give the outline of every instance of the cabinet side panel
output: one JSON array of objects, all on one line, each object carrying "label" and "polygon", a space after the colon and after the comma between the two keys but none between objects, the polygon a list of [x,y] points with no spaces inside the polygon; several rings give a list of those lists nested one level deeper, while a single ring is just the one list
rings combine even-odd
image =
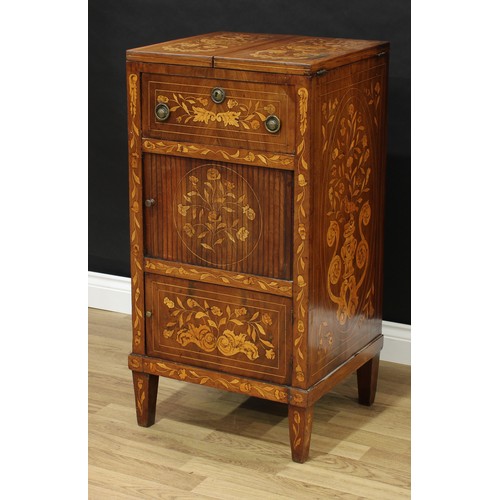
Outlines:
[{"label": "cabinet side panel", "polygon": [[381,320],[383,229],[386,112],[387,60],[384,55],[341,68],[317,79],[316,134],[322,139],[315,151],[312,209],[314,220],[312,226],[312,246],[315,250],[312,257],[309,328],[310,383],[316,382],[357,352],[381,333]]},{"label": "cabinet side panel", "polygon": [[144,298],[143,249],[142,187],[143,181],[142,171],[140,129],[140,74],[135,64],[127,62],[128,120],[129,170],[130,233],[131,267],[132,297],[133,353],[145,354],[144,327]]}]

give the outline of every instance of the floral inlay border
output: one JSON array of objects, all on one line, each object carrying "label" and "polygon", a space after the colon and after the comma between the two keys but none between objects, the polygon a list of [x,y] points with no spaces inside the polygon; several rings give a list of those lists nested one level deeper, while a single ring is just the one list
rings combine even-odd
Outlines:
[{"label": "floral inlay border", "polygon": [[140,158],[141,154],[141,146],[139,128],[139,119],[137,111],[138,91],[138,75],[130,72],[128,80],[129,114],[130,122],[129,159],[130,169],[129,175],[130,193],[130,216],[131,230],[130,235],[131,257],[131,278],[133,307],[132,311],[133,321],[133,346],[134,352],[141,352],[144,346],[143,325],[143,301],[141,290],[143,281],[142,254],[142,219],[140,215],[141,211],[140,207],[142,198],[142,178]]},{"label": "floral inlay border", "polygon": [[[200,368],[195,370],[188,367],[179,366],[175,364],[161,361],[150,360],[144,359],[143,366],[144,371],[148,373],[163,376],[183,381],[225,389],[229,391],[245,394],[279,402],[287,403],[289,398],[289,391],[287,387],[277,385],[234,376],[229,374],[216,374]],[[133,357],[129,356],[129,363]]]},{"label": "floral inlay border", "polygon": [[287,297],[292,297],[292,285],[290,282],[262,277],[221,271],[214,269],[205,268],[185,267],[177,263],[168,263],[157,260],[145,258],[145,268],[150,271],[182,278],[191,279],[225,285],[236,286],[247,289],[266,292]]},{"label": "floral inlay border", "polygon": [[294,376],[301,384],[305,379],[304,371],[305,357],[303,351],[304,334],[306,330],[307,316],[306,306],[307,302],[307,277],[306,260],[308,256],[307,233],[307,221],[306,204],[308,200],[309,168],[306,158],[306,142],[305,137],[307,126],[308,90],[301,86],[298,90],[299,104],[299,129],[301,140],[297,147],[298,164],[296,173],[295,206],[296,217],[295,258],[296,265],[294,281],[298,287],[295,297],[295,317],[294,350],[295,354],[294,361],[295,371]]},{"label": "floral inlay border", "polygon": [[238,163],[259,165],[292,170],[294,163],[294,157],[280,154],[271,154],[263,152],[257,152],[233,148],[216,149],[210,146],[202,145],[190,144],[150,139],[144,139],[142,145],[145,151],[176,155],[188,155],[200,158],[204,157],[215,160],[226,160]]}]

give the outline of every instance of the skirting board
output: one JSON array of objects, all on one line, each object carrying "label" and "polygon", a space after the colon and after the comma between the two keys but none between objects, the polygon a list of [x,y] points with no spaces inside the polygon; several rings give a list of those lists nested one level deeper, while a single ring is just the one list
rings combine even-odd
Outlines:
[{"label": "skirting board", "polygon": [[[93,272],[89,271],[88,286],[88,305],[92,308],[102,309],[127,314],[131,314],[131,287],[130,278],[116,276]],[[381,353],[381,360],[407,365],[411,365],[411,326],[405,324],[383,321],[382,330],[384,337],[384,346]]]}]

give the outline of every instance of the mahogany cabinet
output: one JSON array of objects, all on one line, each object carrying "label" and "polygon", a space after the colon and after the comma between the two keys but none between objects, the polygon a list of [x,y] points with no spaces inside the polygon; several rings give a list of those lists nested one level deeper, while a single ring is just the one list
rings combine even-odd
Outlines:
[{"label": "mahogany cabinet", "polygon": [[314,402],[350,374],[357,371],[360,404],[371,405],[375,397],[379,356],[383,343],[381,324],[384,178],[386,150],[386,104],[389,43],[383,42],[297,36],[219,32],[128,50],[127,59],[133,348],[128,361],[133,374],[138,424],[145,427],[154,424],[158,377],[162,376],[288,404],[292,459],[304,463],[309,453]]}]

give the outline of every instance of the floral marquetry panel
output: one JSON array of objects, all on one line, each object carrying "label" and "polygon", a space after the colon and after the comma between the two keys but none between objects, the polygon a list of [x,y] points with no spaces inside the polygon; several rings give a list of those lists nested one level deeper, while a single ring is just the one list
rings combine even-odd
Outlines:
[{"label": "floral marquetry panel", "polygon": [[285,381],[287,374],[286,354],[289,349],[286,332],[291,318],[290,299],[240,290],[229,290],[225,287],[190,282],[186,280],[146,275],[147,309],[152,314],[147,321],[148,354],[199,366],[207,366],[243,375],[251,373],[258,378],[265,378],[278,382]]},{"label": "floral marquetry panel", "polygon": [[315,186],[315,209],[319,218],[313,244],[318,247],[317,263],[321,272],[314,274],[314,294],[312,300],[316,307],[311,315],[311,330],[314,334],[311,339],[315,345],[311,352],[316,369],[313,375],[315,380],[350,357],[354,352],[380,333],[381,269],[383,229],[381,222],[384,162],[382,163],[383,138],[378,130],[384,110],[380,103],[386,85],[384,66],[379,66],[345,78],[339,78],[341,73],[332,75],[332,81],[325,80],[318,86],[321,93],[321,113],[322,149],[318,152],[324,167]]},{"label": "floral marquetry panel", "polygon": [[[212,89],[222,86],[219,80],[194,78],[172,77],[153,74],[147,74],[142,76],[145,90],[143,97],[143,125],[144,133],[147,137],[180,141],[223,145],[227,146],[285,153],[293,152],[294,144],[293,125],[294,109],[290,94],[294,91],[289,86],[267,85],[245,81],[226,81],[222,87],[225,93],[225,99],[220,103],[215,103],[211,97]],[[278,133],[269,133],[265,127],[265,120],[272,115],[277,116],[281,122],[281,127]],[[155,107],[162,103],[168,106],[170,113],[168,119],[161,121],[155,116]]]},{"label": "floral marquetry panel", "polygon": [[[291,271],[289,234],[292,226],[290,199],[293,172],[273,169],[256,169],[251,167],[217,162],[209,163],[197,160],[145,154],[145,199],[155,199],[153,206],[145,208],[146,232],[145,245],[148,256],[185,263],[290,280]],[[163,228],[169,228],[168,237],[164,236]]]}]

